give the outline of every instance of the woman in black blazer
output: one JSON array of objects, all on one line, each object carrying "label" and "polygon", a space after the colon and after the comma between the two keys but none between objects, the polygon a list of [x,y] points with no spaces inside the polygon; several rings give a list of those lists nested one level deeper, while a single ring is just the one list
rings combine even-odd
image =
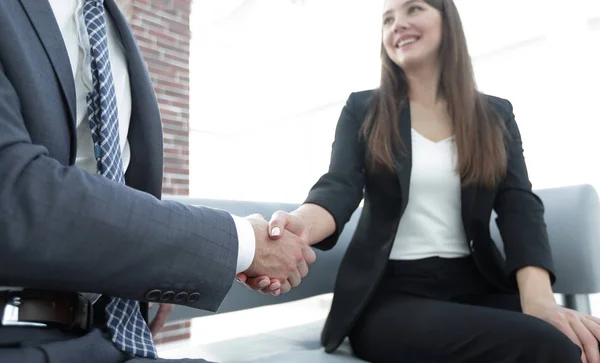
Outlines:
[{"label": "woman in black blazer", "polygon": [[[334,351],[347,335],[357,356],[371,362],[473,362],[571,363],[600,361],[596,337],[600,338],[600,320],[557,306],[550,286],[555,280],[541,201],[531,190],[523,154],[520,134],[509,101],[477,93],[466,42],[458,13],[452,0],[387,0],[382,20],[382,73],[380,89],[351,94],[337,124],[329,171],[313,186],[304,204],[292,213],[278,212],[271,220],[271,233],[275,239],[283,227],[305,236],[308,243],[324,251],[334,246],[344,226],[364,197],[364,206],[360,221],[340,267],[332,307],[320,339],[327,352]],[[504,260],[490,236],[489,222],[494,208],[507,255]],[[282,290],[289,290],[289,282],[283,282]]]}]

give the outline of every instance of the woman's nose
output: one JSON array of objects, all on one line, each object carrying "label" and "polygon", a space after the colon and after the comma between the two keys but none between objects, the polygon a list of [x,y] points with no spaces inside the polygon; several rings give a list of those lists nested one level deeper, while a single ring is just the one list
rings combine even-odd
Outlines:
[{"label": "woman's nose", "polygon": [[409,28],[409,25],[405,18],[397,18],[393,25],[393,32],[396,33],[403,31]]}]

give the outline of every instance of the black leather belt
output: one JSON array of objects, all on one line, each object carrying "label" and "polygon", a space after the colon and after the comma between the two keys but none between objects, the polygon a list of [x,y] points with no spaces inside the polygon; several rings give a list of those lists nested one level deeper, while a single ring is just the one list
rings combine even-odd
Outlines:
[{"label": "black leather belt", "polygon": [[84,331],[90,331],[93,324],[92,303],[81,294],[27,289],[21,291],[0,291],[0,327],[54,327]]}]

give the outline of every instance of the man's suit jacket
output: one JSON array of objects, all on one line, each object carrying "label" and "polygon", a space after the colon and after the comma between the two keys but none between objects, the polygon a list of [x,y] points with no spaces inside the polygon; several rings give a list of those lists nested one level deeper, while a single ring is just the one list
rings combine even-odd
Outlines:
[{"label": "man's suit jacket", "polygon": [[[365,157],[366,143],[359,135],[359,129],[369,107],[374,91],[366,91],[352,94],[342,112],[337,126],[329,170],[313,187],[305,202],[320,205],[331,213],[336,223],[336,233],[314,247],[325,250],[334,246],[345,224],[364,197],[364,206],[355,232],[341,264],[336,283],[332,307],[323,331],[321,341],[328,352],[335,350],[350,330],[363,309],[381,278],[387,263],[398,225],[408,201],[412,160],[411,149],[411,126],[409,105],[402,109],[398,118],[400,135],[408,153],[396,155],[396,173],[387,175],[365,172]],[[541,200],[532,192],[524,159],[520,134],[513,115],[512,105],[506,100],[485,95],[486,100],[505,123],[509,136],[507,140],[508,164],[506,178],[493,190],[475,186],[462,188],[461,194],[463,223],[469,245],[477,265],[484,276],[501,290],[514,292],[517,287],[515,273],[521,267],[532,265],[542,267],[550,271],[552,283],[555,279],[552,269],[552,259],[543,216],[544,210]],[[489,225],[492,209],[498,213],[497,222],[505,245],[506,261],[502,256],[490,236]]]},{"label": "man's suit jacket", "polygon": [[98,293],[143,301],[162,301],[215,311],[230,288],[234,279],[238,249],[235,225],[229,213],[206,208],[194,208],[171,202],[160,201],[163,167],[162,127],[157,102],[147,70],[128,24],[113,0],[105,0],[105,8],[114,21],[123,44],[131,83],[132,112],[128,138],[131,150],[131,161],[125,176],[128,188],[73,166],[76,158],[75,86],[66,48],[49,3],[43,0],[9,0],[0,3],[0,285]]}]

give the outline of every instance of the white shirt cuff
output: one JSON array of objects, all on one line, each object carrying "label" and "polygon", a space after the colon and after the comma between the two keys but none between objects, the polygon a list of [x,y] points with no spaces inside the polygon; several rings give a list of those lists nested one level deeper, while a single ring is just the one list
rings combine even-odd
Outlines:
[{"label": "white shirt cuff", "polygon": [[244,271],[248,269],[252,263],[254,258],[256,243],[254,230],[250,222],[243,218],[233,215],[232,216],[236,227],[238,238],[238,254],[236,274]]}]

